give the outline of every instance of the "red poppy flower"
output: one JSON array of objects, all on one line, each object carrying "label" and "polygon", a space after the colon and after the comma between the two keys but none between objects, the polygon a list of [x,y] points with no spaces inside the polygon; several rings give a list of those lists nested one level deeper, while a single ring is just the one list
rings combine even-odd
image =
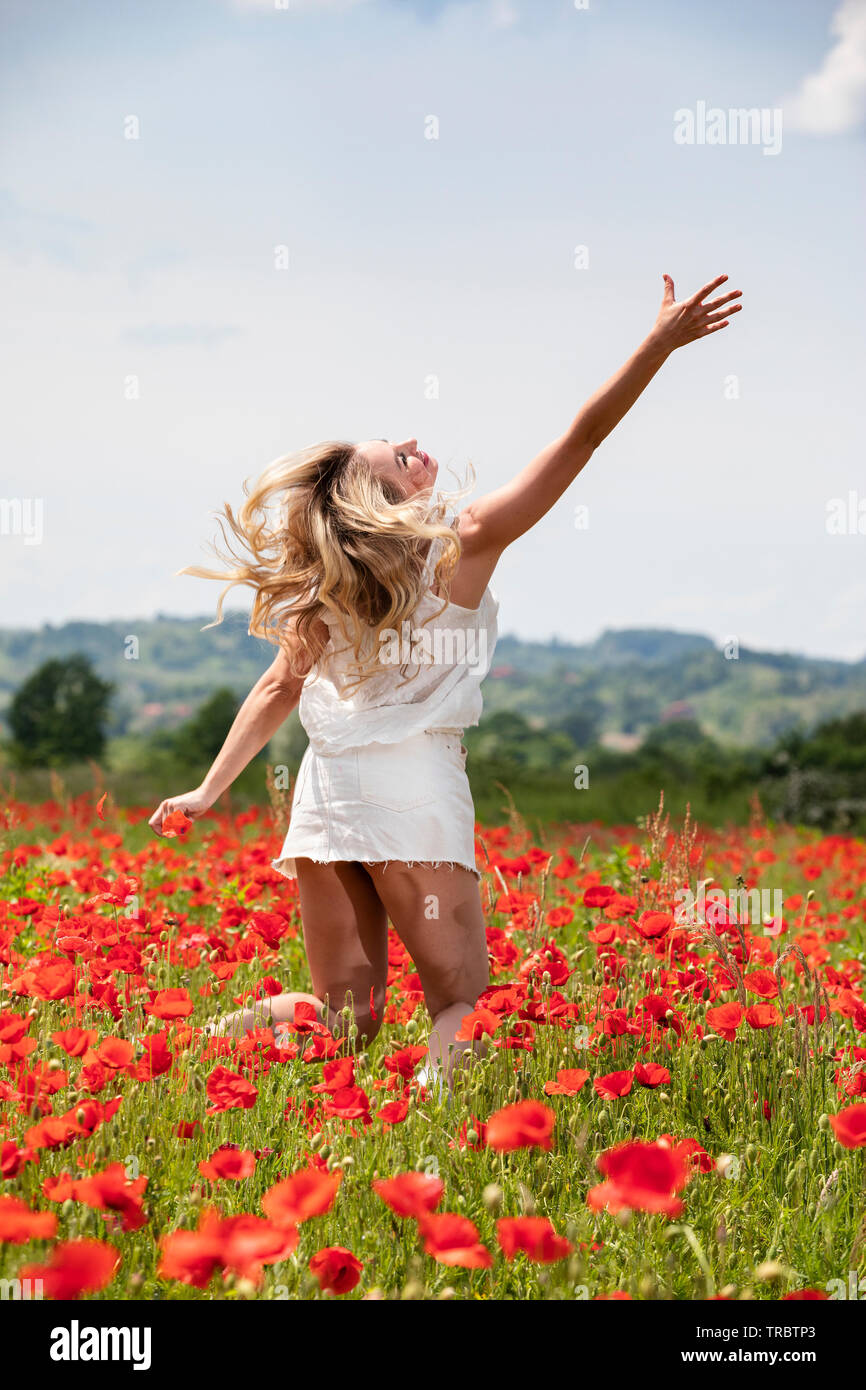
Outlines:
[{"label": "red poppy flower", "polygon": [[308,1167],[275,1184],[264,1193],[261,1205],[266,1214],[279,1226],[296,1225],[312,1217],[323,1214],[331,1209],[342,1180],[342,1172],[338,1170],[331,1173]]},{"label": "red poppy flower", "polygon": [[478,1040],[486,1035],[492,1037],[501,1023],[500,1017],[489,1009],[478,1008],[462,1017],[460,1029],[455,1035],[457,1040],[468,1041]]},{"label": "red poppy flower", "polygon": [[556,1262],[570,1254],[573,1248],[568,1240],[558,1235],[552,1225],[545,1217],[500,1218],[497,1222],[497,1239],[507,1259],[512,1261],[520,1250],[534,1262],[545,1264]]},{"label": "red poppy flower", "polygon": [[219,1149],[207,1160],[200,1161],[198,1165],[199,1172],[211,1181],[226,1180],[238,1181],[254,1173],[256,1162],[254,1154],[250,1151],[230,1148]]},{"label": "red poppy flower", "polygon": [[309,1267],[319,1282],[320,1288],[340,1295],[351,1291],[359,1282],[364,1266],[349,1250],[342,1247],[324,1247],[311,1257]]},{"label": "red poppy flower", "polygon": [[54,1001],[71,996],[75,992],[74,971],[71,960],[56,958],[38,966],[32,971],[25,972],[29,985],[29,992],[35,997],[47,1002]]},{"label": "red poppy flower", "polygon": [[74,1198],[93,1208],[116,1211],[121,1214],[123,1231],[134,1231],[146,1224],[147,1218],[143,1210],[142,1195],[148,1184],[148,1178],[144,1176],[128,1180],[123,1163],[119,1162],[111,1165],[102,1172],[74,1183]]},{"label": "red poppy flower", "polygon": [[169,1049],[167,1043],[167,1035],[164,1031],[159,1033],[146,1035],[142,1041],[143,1055],[131,1070],[137,1081],[148,1082],[170,1070],[174,1055]]},{"label": "red poppy flower", "polygon": [[489,1268],[494,1261],[487,1247],[480,1243],[479,1233],[472,1221],[465,1217],[451,1213],[425,1214],[418,1217],[418,1228],[424,1239],[424,1250],[441,1264],[471,1268]]},{"label": "red poppy flower", "polygon": [[758,969],[744,976],[744,984],[749,991],[767,999],[779,997],[779,990],[776,979],[772,972],[765,969]]},{"label": "red poppy flower", "polygon": [[390,1101],[376,1112],[376,1118],[382,1120],[385,1125],[395,1125],[403,1122],[407,1117],[409,1109],[409,1103],[408,1099]]},{"label": "red poppy flower", "polygon": [[829,1120],[837,1140],[843,1147],[851,1149],[866,1146],[866,1103],[855,1103],[845,1108],[836,1114],[830,1115]]},{"label": "red poppy flower", "polygon": [[164,838],[173,838],[184,835],[194,823],[182,810],[176,809],[164,817],[161,824],[161,832]]},{"label": "red poppy flower", "polygon": [[383,1058],[384,1067],[390,1073],[398,1075],[405,1080],[411,1080],[419,1063],[427,1054],[428,1050],[426,1046],[416,1045],[403,1048]]},{"label": "red poppy flower", "polygon": [[74,1197],[75,1180],[69,1172],[65,1170],[57,1176],[50,1176],[43,1180],[41,1187],[44,1196],[51,1201],[61,1202]]},{"label": "red poppy flower", "polygon": [[323,1068],[323,1079],[321,1083],[316,1084],[311,1087],[312,1092],[318,1092],[334,1094],[338,1091],[354,1087],[355,1076],[355,1063],[353,1055],[335,1059],[325,1062]]},{"label": "red poppy flower", "polygon": [[489,1117],[486,1129],[486,1144],[500,1153],[528,1147],[552,1148],[552,1133],[555,1122],[555,1111],[537,1100],[527,1100],[502,1108]]},{"label": "red poppy flower", "polygon": [[108,1037],[102,1041],[95,1050],[99,1060],[104,1065],[113,1069],[119,1070],[129,1065],[132,1060],[134,1053],[132,1045],[125,1040],[114,1037]]},{"label": "red poppy flower", "polygon": [[354,1086],[338,1089],[324,1105],[324,1111],[326,1115],[336,1115],[346,1119],[362,1119],[365,1124],[370,1123],[371,1119],[369,1112],[369,1098],[361,1087]]},{"label": "red poppy flower", "polygon": [[0,1178],[6,1179],[16,1176],[26,1162],[36,1162],[36,1156],[31,1148],[19,1148],[14,1140],[8,1140],[0,1144]]},{"label": "red poppy flower", "polygon": [[52,1033],[52,1040],[70,1057],[80,1057],[95,1043],[98,1035],[96,1029],[83,1029],[76,1027],[71,1027],[64,1030]]},{"label": "red poppy flower", "polygon": [[640,1085],[650,1088],[654,1088],[671,1081],[671,1072],[665,1067],[651,1062],[646,1064],[636,1063],[634,1070],[634,1077]]},{"label": "red poppy flower", "polygon": [[745,1012],[745,1020],[753,1029],[760,1030],[772,1027],[782,1026],[783,1020],[775,1005],[766,1004],[751,1005]]},{"label": "red poppy flower", "polygon": [[189,1017],[194,1011],[193,1002],[186,988],[179,987],[159,990],[151,1001],[143,1005],[144,1012],[159,1019],[168,1020]]},{"label": "red poppy flower", "polygon": [[214,1208],[204,1208],[200,1215],[198,1226],[195,1231],[179,1230],[163,1237],[159,1243],[160,1259],[157,1271],[160,1277],[175,1280],[202,1289],[206,1288],[216,1269],[222,1262],[224,1245],[221,1235],[221,1218]]},{"label": "red poppy flower", "polygon": [[16,1244],[22,1244],[35,1239],[50,1239],[56,1234],[57,1218],[52,1212],[41,1212],[33,1210],[22,1200],[11,1195],[2,1195],[0,1199],[0,1241]]},{"label": "red poppy flower", "polygon": [[646,911],[636,920],[632,919],[632,924],[640,935],[647,940],[659,939],[671,932],[675,924],[675,920],[673,914],[666,912]]},{"label": "red poppy flower", "polygon": [[249,1109],[254,1105],[258,1094],[257,1089],[241,1075],[221,1066],[216,1066],[209,1075],[206,1085],[207,1094],[212,1103],[207,1112],[208,1116],[233,1108]]},{"label": "red poppy flower", "polygon": [[433,1211],[440,1201],[444,1192],[444,1182],[438,1178],[414,1171],[409,1171],[397,1175],[390,1179],[377,1179],[372,1182],[372,1188],[381,1199],[400,1217],[418,1217],[425,1213]]},{"label": "red poppy flower", "polygon": [[52,1250],[49,1263],[43,1266],[33,1265],[23,1267],[18,1272],[19,1279],[41,1280],[44,1294],[53,1299],[65,1301],[78,1298],[82,1293],[96,1292],[105,1288],[113,1279],[121,1260],[120,1252],[111,1244],[94,1239],[85,1238],[57,1244]]},{"label": "red poppy flower", "polygon": [[582,900],[583,905],[591,908],[604,906],[617,896],[616,891],[611,887],[603,885],[595,885],[585,890]]},{"label": "red poppy flower", "polygon": [[597,1165],[608,1180],[590,1189],[587,1195],[587,1205],[594,1210],[605,1208],[612,1212],[627,1208],[663,1213],[671,1217],[680,1215],[685,1206],[675,1195],[689,1180],[690,1170],[687,1158],[682,1154],[659,1145],[635,1141],[615,1147],[602,1153],[597,1160]]},{"label": "red poppy flower", "polygon": [[579,1092],[590,1076],[589,1072],[579,1068],[558,1069],[556,1081],[547,1081],[544,1086],[545,1095],[575,1095]]},{"label": "red poppy flower", "polygon": [[610,1073],[594,1079],[593,1086],[599,1096],[603,1099],[617,1099],[625,1097],[631,1091],[634,1079],[634,1072],[630,1070],[623,1070]]},{"label": "red poppy flower", "polygon": [[737,1029],[745,1018],[745,1010],[739,1003],[729,1002],[713,1008],[708,1009],[706,1013],[706,1021],[710,1028],[726,1041],[733,1041]]},{"label": "red poppy flower", "polygon": [[218,1233],[221,1246],[220,1265],[258,1283],[261,1278],[263,1266],[287,1259],[297,1247],[299,1236],[295,1227],[283,1228],[253,1214],[243,1213],[236,1216],[223,1219]]}]

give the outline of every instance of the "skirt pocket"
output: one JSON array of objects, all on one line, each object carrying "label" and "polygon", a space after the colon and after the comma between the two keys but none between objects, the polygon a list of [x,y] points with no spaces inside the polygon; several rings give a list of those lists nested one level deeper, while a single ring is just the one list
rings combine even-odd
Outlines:
[{"label": "skirt pocket", "polygon": [[428,765],[426,760],[413,755],[403,744],[371,746],[357,752],[357,762],[359,795],[363,802],[390,811],[408,811],[431,803],[436,800],[435,770]]}]

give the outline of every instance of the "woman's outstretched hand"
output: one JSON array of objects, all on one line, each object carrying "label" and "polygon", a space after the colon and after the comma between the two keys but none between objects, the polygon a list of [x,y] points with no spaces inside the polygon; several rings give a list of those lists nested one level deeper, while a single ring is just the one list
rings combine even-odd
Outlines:
[{"label": "woman's outstretched hand", "polygon": [[148,823],[156,835],[163,836],[163,823],[171,813],[180,811],[191,820],[197,820],[206,814],[213,804],[214,799],[200,787],[191,792],[162,801]]},{"label": "woman's outstretched hand", "polygon": [[665,285],[662,303],[653,332],[659,341],[670,351],[728,326],[730,316],[740,311],[743,305],[731,303],[741,297],[741,291],[737,290],[703,304],[704,298],[728,279],[726,275],[718,276],[690,297],[679,302],[675,301],[674,282],[666,273],[663,277]]}]

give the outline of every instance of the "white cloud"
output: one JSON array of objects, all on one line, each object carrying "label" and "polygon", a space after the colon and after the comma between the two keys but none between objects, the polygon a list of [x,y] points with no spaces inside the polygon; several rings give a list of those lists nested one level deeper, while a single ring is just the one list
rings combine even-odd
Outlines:
[{"label": "white cloud", "polygon": [[791,128],[814,134],[839,134],[855,129],[866,116],[866,0],[844,0],[831,18],[830,29],[837,41],[826,55],[820,67],[802,80],[797,91],[782,102],[785,124]]}]

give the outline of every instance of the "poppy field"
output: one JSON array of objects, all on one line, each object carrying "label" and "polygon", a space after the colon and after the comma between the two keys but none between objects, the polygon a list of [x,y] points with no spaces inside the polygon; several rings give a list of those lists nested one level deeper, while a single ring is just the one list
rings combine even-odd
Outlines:
[{"label": "poppy field", "polygon": [[[464,1022],[464,1037],[487,1039],[485,1056],[458,1077],[449,1103],[417,1081],[428,1023],[417,973],[392,929],[382,1030],[363,1050],[356,1035],[335,1038],[301,1005],[293,1026],[249,1032],[242,1040],[204,1035],[203,1025],[265,994],[309,989],[295,886],[269,866],[285,829],[280,805],[217,814],[156,840],[146,825],[151,811],[58,792],[56,801],[35,806],[6,799],[0,845],[0,1271],[5,1296],[125,1300],[264,1299],[774,1300],[866,1298],[866,996],[866,842],[765,824],[711,831],[655,813],[631,827],[585,826],[534,838],[519,819],[477,831],[492,982]],[[722,899],[736,889],[773,889],[784,909],[746,921]],[[701,903],[697,915],[680,911],[685,888]]]}]

